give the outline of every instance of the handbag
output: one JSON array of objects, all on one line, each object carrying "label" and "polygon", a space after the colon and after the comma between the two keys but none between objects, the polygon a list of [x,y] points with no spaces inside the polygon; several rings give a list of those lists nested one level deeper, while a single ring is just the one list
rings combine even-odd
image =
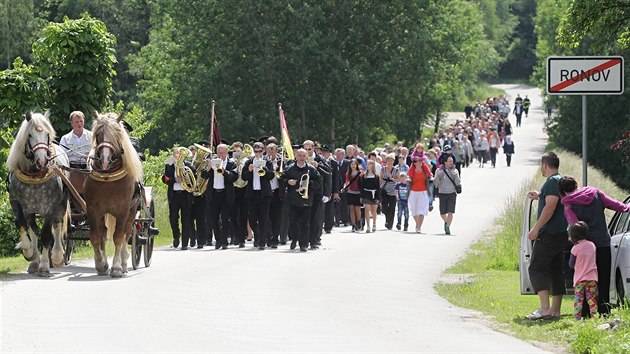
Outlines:
[{"label": "handbag", "polygon": [[358,173],[349,181],[349,183],[344,186],[340,191],[339,193],[342,194],[346,193],[348,191],[348,187],[358,179],[358,178],[362,174]]},{"label": "handbag", "polygon": [[462,188],[460,183],[459,185],[455,184],[455,183],[446,170],[447,169],[443,169],[443,170],[445,174],[453,184],[455,188],[456,194],[461,194],[462,192]]}]

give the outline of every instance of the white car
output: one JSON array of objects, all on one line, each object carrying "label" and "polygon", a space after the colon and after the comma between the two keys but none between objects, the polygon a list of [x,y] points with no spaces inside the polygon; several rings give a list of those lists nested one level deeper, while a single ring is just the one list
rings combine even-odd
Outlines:
[{"label": "white car", "polygon": [[[620,304],[630,302],[630,212],[621,213],[617,211],[609,224],[609,231],[612,236],[611,241],[611,250],[612,254],[611,261],[612,265],[611,274],[610,300],[612,304]],[[630,204],[630,195],[623,202],[627,204]]]},{"label": "white car", "polygon": [[[612,304],[619,304],[624,301],[630,302],[630,212],[621,213],[617,212],[613,217],[608,225],[609,231],[612,236],[611,241],[611,263],[610,300]],[[531,228],[534,224],[536,215],[531,213],[536,210],[533,205],[537,205],[537,201],[526,199],[523,214],[523,223],[520,242],[519,253],[520,286],[522,295],[535,294],[532,287],[529,277],[528,270],[530,264],[533,245],[533,241],[529,240],[527,236]],[[565,253],[566,263],[564,271],[567,293],[573,293],[573,288],[572,283],[573,271],[568,266],[568,259],[570,255],[570,251],[571,243],[569,242]],[[627,204],[630,203],[630,195],[623,202]]]}]

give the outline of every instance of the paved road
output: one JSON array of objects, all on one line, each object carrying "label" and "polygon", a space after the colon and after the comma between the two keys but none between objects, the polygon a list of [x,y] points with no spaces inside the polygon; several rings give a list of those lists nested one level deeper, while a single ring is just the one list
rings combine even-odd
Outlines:
[{"label": "paved road", "polygon": [[496,169],[471,167],[463,171],[463,193],[459,199],[451,236],[444,235],[441,220],[434,210],[423,226],[426,235],[383,230],[383,220],[379,221],[380,230],[373,234],[356,234],[347,229],[337,229],[323,238],[323,249],[305,254],[289,251],[287,246],[274,250],[258,251],[251,248],[218,251],[211,249],[181,251],[169,249],[156,250],[152,267],[131,272],[123,279],[96,276],[92,260],[58,270],[52,279],[43,279],[25,274],[11,277],[0,284],[0,353],[25,352],[267,352],[540,352],[539,348],[488,328],[476,319],[476,313],[455,307],[437,295],[432,287],[445,269],[463,255],[466,249],[489,228],[506,198],[526,179],[535,174],[546,139],[542,131],[542,104],[536,89],[505,85],[511,96],[528,94],[533,102],[532,114],[515,133],[516,154],[511,168],[507,168],[502,154]]}]

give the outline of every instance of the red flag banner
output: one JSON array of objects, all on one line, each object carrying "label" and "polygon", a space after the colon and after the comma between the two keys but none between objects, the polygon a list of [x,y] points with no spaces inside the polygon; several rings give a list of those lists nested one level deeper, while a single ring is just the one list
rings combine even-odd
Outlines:
[{"label": "red flag banner", "polygon": [[294,159],[294,154],[286,122],[284,112],[282,108],[281,104],[279,104],[279,113],[281,129],[282,143],[287,158]]},{"label": "red flag banner", "polygon": [[215,103],[216,102],[212,101],[211,114],[211,128],[210,139],[211,147],[215,147],[219,145],[221,142],[220,132],[218,126],[217,120],[215,112]]}]

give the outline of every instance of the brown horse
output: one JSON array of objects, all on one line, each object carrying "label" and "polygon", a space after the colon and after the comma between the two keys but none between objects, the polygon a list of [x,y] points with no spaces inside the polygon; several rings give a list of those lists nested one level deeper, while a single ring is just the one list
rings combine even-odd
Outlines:
[{"label": "brown horse", "polygon": [[87,214],[90,227],[90,240],[94,249],[95,266],[98,274],[103,275],[107,274],[108,264],[105,248],[106,239],[112,238],[115,246],[115,252],[112,263],[111,277],[120,277],[127,272],[127,262],[129,254],[127,247],[127,243],[132,231],[132,227],[140,201],[136,189],[137,183],[142,177],[142,165],[127,133],[120,122],[123,118],[124,114],[117,115],[112,113],[101,115],[95,112],[95,119],[92,128],[93,149],[91,154],[92,160],[91,164],[92,170],[84,185],[84,195],[87,206]]}]

